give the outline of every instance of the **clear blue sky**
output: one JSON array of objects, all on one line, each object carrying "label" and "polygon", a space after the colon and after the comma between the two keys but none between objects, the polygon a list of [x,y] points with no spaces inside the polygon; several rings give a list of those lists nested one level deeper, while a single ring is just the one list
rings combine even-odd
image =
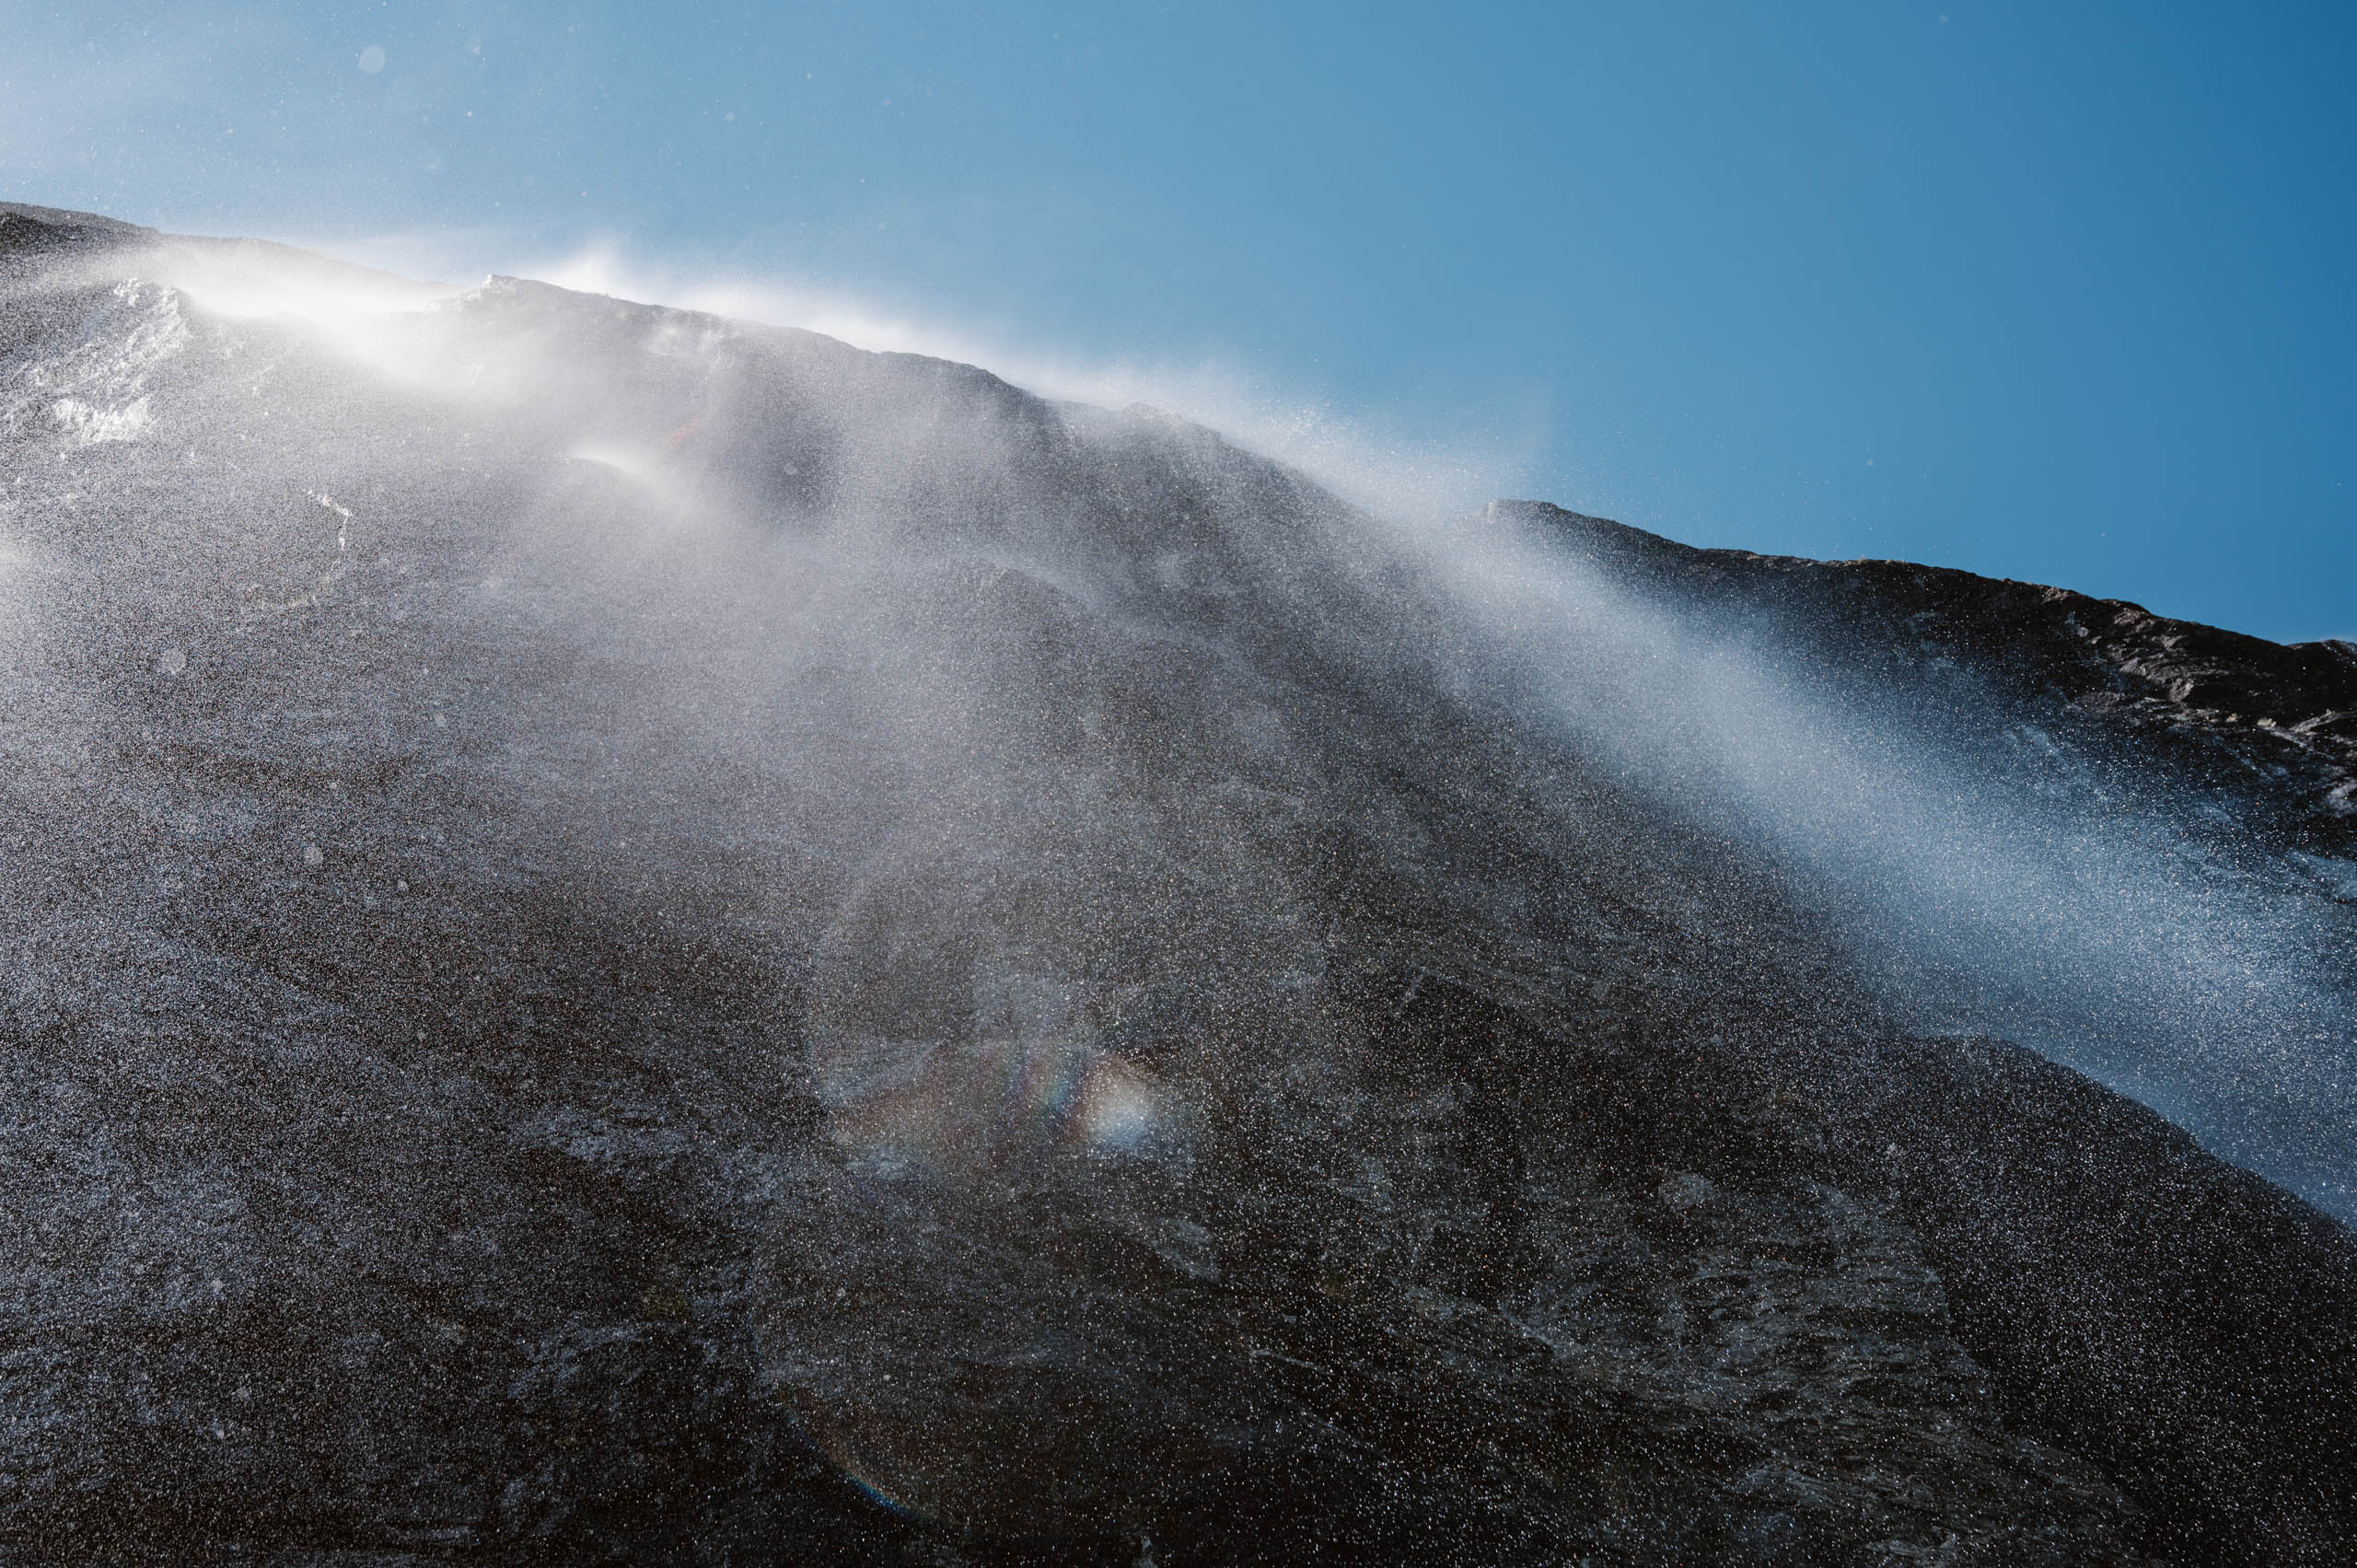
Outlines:
[{"label": "clear blue sky", "polygon": [[40,6],[0,0],[0,195],[201,232],[258,233],[343,248],[424,234],[482,270],[606,237],[643,258],[798,281],[1078,361],[1219,362],[1365,426],[1519,454],[1506,487],[1702,542],[1825,556],[1895,555],[2065,585],[2279,638],[2357,634],[2357,8],[2346,5],[1866,3],[1806,5],[762,5]]}]

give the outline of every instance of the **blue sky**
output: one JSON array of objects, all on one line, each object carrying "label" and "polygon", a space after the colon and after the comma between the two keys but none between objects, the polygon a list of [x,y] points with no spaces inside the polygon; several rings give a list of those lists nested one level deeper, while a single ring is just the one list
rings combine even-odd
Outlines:
[{"label": "blue sky", "polygon": [[1699,542],[1825,556],[1892,555],[2068,586],[2274,637],[2357,636],[2357,312],[2350,286],[2357,143],[2357,9],[2294,4],[1351,5],[765,5],[43,6],[0,2],[0,195],[195,231],[263,234],[455,273],[520,269],[601,246],[646,279],[747,278],[913,322],[991,364],[1175,366],[1349,430],[1366,448],[1463,457],[1453,500],[1492,490],[1544,497]]}]

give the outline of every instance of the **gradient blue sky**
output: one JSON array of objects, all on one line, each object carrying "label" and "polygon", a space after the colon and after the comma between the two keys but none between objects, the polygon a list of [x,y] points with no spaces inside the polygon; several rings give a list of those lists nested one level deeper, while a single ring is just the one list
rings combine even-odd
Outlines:
[{"label": "gradient blue sky", "polygon": [[43,6],[0,0],[0,195],[193,231],[261,234],[451,271],[513,270],[604,243],[654,278],[759,278],[954,331],[1007,362],[1198,367],[1385,442],[1468,457],[1452,492],[1535,494],[1699,542],[1825,556],[1893,555],[2069,586],[2282,639],[2357,634],[2357,313],[2351,294],[2357,124],[2357,7],[2289,4],[1353,5],[572,5]]}]

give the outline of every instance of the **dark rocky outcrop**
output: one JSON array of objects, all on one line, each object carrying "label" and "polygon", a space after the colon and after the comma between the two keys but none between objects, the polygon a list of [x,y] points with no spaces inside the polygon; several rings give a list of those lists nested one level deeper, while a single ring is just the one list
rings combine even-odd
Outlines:
[{"label": "dark rocky outcrop", "polygon": [[1499,503],[1494,510],[1537,522],[1608,573],[1675,602],[1767,622],[1800,640],[1857,686],[1941,689],[1969,681],[1977,706],[1996,692],[2025,714],[2143,747],[2139,761],[2158,751],[2177,772],[2258,796],[2241,824],[2282,843],[2345,858],[2357,851],[2357,644],[2335,639],[2289,645],[2155,615],[2132,603],[1898,561],[1823,562],[1692,547],[1540,503]]},{"label": "dark rocky outcrop", "polygon": [[[0,346],[0,1563],[845,1562],[2348,1563],[2357,1521],[2357,1247],[2346,1227],[2091,1077],[1986,1034],[1935,1031],[1844,909],[1841,882],[1633,753],[1532,714],[1533,674],[1424,547],[1183,421],[1044,403],[977,370],[505,280],[427,305],[357,275],[348,319],[222,305],[189,258],[333,291],[333,264],[8,206]],[[1890,563],[1812,563],[1695,550],[1550,508],[1504,506],[1445,537],[1464,552],[1533,529],[1578,590],[1628,600],[1631,628],[1694,625],[1803,693],[1829,692],[2070,837],[2146,805],[2189,878],[2308,923],[2314,995],[2346,985],[2347,650],[2279,647],[2059,592]],[[1580,691],[1617,716],[1670,698],[1602,677]]]},{"label": "dark rocky outcrop", "polygon": [[155,231],[99,215],[18,203],[0,203],[0,255],[28,259],[53,257],[60,252],[76,250],[109,250],[157,238]]}]

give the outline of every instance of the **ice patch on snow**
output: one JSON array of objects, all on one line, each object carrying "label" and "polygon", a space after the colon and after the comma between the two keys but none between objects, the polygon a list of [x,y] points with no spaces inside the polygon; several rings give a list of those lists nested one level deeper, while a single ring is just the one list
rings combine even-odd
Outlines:
[{"label": "ice patch on snow", "polygon": [[134,440],[152,425],[151,378],[157,368],[186,349],[189,334],[175,290],[133,279],[118,285],[88,311],[73,334],[76,346],[51,357],[24,359],[0,373],[0,432],[23,437],[46,430],[65,438],[68,449]]},{"label": "ice patch on snow", "polygon": [[50,407],[52,421],[61,432],[74,438],[75,445],[84,447],[135,439],[152,422],[149,399],[144,395],[119,408],[99,407],[75,398],[62,398]]}]

